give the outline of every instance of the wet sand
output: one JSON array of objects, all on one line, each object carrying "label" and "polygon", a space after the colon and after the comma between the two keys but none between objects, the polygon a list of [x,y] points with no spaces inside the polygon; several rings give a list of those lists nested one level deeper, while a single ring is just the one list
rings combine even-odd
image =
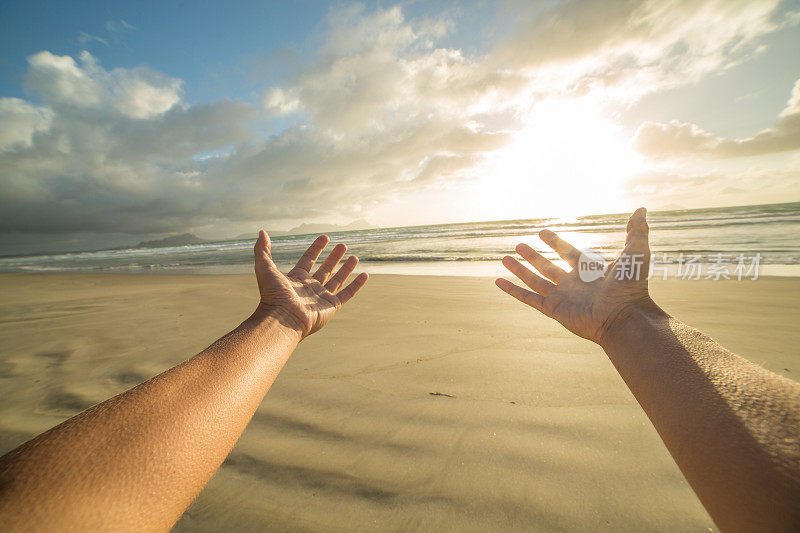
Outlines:
[{"label": "wet sand", "polygon": [[[377,275],[324,331],[304,341],[290,360],[226,462],[177,525],[178,531],[329,530],[705,530],[714,527],[653,429],[599,347],[569,334],[561,326],[499,292],[487,278]],[[256,292],[252,276],[108,275],[0,275],[0,454],[87,407],[151,377],[199,351],[243,320],[255,308]],[[763,278],[757,281],[653,281],[654,299],[679,318],[707,332],[730,349],[771,370],[797,380],[800,375],[800,327],[800,278]]]}]

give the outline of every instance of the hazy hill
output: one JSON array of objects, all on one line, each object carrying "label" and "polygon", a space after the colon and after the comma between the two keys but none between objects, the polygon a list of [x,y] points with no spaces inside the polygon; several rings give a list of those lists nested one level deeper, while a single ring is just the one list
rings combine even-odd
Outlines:
[{"label": "hazy hill", "polygon": [[[326,233],[372,229],[376,227],[363,219],[359,219],[346,225],[305,223],[287,231],[268,230],[270,235],[274,237],[288,235],[300,235],[316,233]],[[255,239],[256,232],[238,235],[235,239]]]},{"label": "hazy hill", "polygon": [[299,235],[313,233],[322,233],[348,231],[352,231],[370,229],[375,228],[364,219],[359,219],[346,225],[324,224],[305,223],[290,230],[285,234],[290,234]]},{"label": "hazy hill", "polygon": [[152,248],[161,247],[180,246],[194,244],[200,244],[208,241],[202,239],[191,233],[186,233],[184,234],[174,235],[162,239],[147,241],[143,241],[136,245],[135,248]]}]

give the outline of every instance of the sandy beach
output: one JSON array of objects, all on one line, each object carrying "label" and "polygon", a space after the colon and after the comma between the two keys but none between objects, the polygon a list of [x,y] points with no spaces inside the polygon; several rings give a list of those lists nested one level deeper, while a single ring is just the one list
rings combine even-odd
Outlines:
[{"label": "sandy beach", "polygon": [[[226,462],[177,525],[177,531],[322,530],[707,530],[714,526],[646,418],[599,347],[572,335],[556,323],[500,293],[488,278],[377,275],[324,331],[304,341],[290,360]],[[0,283],[0,454],[76,413],[157,374],[196,353],[247,317],[256,304],[255,280],[249,275],[53,275],[3,274]],[[652,281],[653,297],[669,312],[716,338],[726,347],[775,372],[797,380],[800,373],[800,330],[795,322],[800,310],[800,278],[763,278],[756,281]]]}]

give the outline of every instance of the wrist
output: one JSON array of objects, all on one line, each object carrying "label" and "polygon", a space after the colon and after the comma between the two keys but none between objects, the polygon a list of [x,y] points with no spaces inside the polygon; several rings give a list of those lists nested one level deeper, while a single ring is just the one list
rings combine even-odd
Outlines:
[{"label": "wrist", "polygon": [[260,304],[249,318],[261,326],[266,326],[272,328],[286,336],[289,340],[295,343],[299,343],[304,337],[304,330],[300,321],[295,318],[289,313],[282,309],[277,307],[268,307]]},{"label": "wrist", "polygon": [[617,343],[619,339],[627,338],[634,332],[641,329],[644,323],[670,317],[648,296],[638,301],[626,304],[607,321],[599,335],[597,343],[607,352],[609,345]]}]

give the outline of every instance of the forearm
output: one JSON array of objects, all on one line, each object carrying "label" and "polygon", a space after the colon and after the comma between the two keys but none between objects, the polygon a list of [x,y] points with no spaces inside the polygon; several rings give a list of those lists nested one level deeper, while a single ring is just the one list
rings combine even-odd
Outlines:
[{"label": "forearm", "polygon": [[627,311],[616,320],[603,337],[601,344],[622,377],[653,423],[673,457],[713,518],[722,529],[732,530],[785,529],[792,525],[797,526],[800,489],[800,386],[736,356],[705,335],[670,317],[653,303],[649,302]]},{"label": "forearm", "polygon": [[300,336],[272,315],[257,312],[236,329],[190,360],[132,389],[89,409],[27,443],[0,459],[0,515],[7,526],[16,523],[21,529],[56,527],[60,529],[167,529],[174,523],[220,465],[240,435],[299,340]]}]

